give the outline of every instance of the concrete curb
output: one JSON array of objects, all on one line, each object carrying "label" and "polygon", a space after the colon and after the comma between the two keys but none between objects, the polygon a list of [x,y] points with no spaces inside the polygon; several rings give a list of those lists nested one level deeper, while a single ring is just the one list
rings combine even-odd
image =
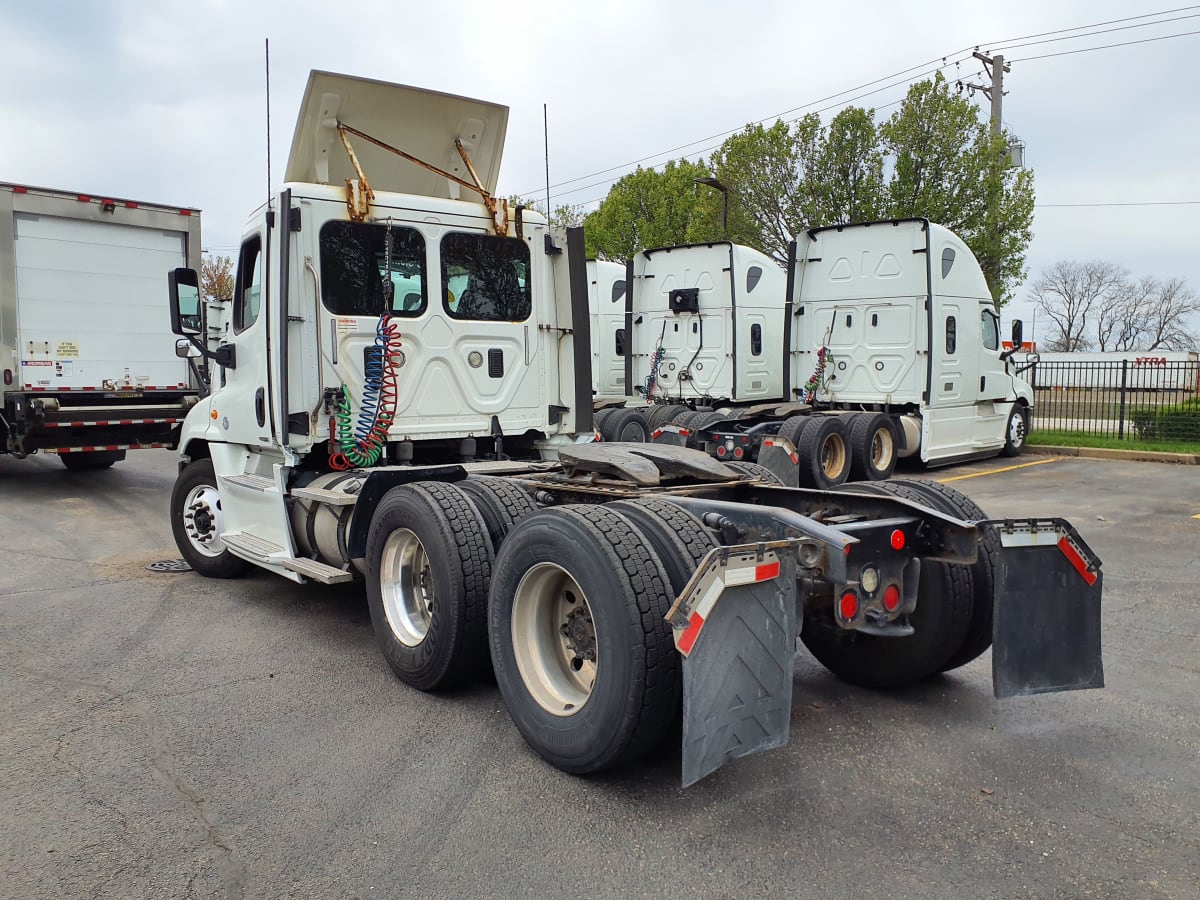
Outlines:
[{"label": "concrete curb", "polygon": [[1034,445],[1026,445],[1026,452],[1037,454],[1128,461],[1141,461],[1188,465],[1200,465],[1200,454],[1081,447]]}]

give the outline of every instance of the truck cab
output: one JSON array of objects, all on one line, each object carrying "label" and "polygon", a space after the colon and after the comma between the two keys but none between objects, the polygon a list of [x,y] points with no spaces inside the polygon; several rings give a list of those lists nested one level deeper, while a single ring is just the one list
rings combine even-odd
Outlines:
[{"label": "truck cab", "polygon": [[967,245],[948,228],[919,219],[828,227],[809,231],[798,244],[793,311],[796,342],[789,361],[794,386],[813,382],[815,400],[841,407],[883,404],[892,411],[903,411],[904,447],[928,463],[989,454],[1023,445],[1033,401],[1032,388],[1015,373],[1001,344],[998,316],[983,273]]}]

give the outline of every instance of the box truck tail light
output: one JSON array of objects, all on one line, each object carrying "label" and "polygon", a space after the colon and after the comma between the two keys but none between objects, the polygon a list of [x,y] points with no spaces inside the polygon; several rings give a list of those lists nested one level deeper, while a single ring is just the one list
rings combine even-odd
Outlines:
[{"label": "box truck tail light", "polygon": [[3,381],[6,386],[11,386],[13,383],[13,373],[11,369],[5,369],[3,375]]}]

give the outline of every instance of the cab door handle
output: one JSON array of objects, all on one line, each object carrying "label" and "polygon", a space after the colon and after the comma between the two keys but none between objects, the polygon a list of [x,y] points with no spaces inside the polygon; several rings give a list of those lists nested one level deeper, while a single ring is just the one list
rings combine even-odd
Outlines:
[{"label": "cab door handle", "polygon": [[263,386],[257,389],[255,396],[255,411],[258,427],[264,427],[266,415],[265,412],[265,392]]}]

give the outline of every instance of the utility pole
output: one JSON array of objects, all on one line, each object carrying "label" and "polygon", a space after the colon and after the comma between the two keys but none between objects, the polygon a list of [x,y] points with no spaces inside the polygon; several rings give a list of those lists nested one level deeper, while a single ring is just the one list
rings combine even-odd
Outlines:
[{"label": "utility pole", "polygon": [[972,92],[978,90],[985,94],[991,102],[991,131],[998,136],[1002,130],[1003,77],[1004,73],[1010,71],[1010,67],[1004,62],[1004,56],[1000,54],[990,57],[976,50],[972,55],[983,63],[992,84],[986,86],[973,83],[962,85]]}]

